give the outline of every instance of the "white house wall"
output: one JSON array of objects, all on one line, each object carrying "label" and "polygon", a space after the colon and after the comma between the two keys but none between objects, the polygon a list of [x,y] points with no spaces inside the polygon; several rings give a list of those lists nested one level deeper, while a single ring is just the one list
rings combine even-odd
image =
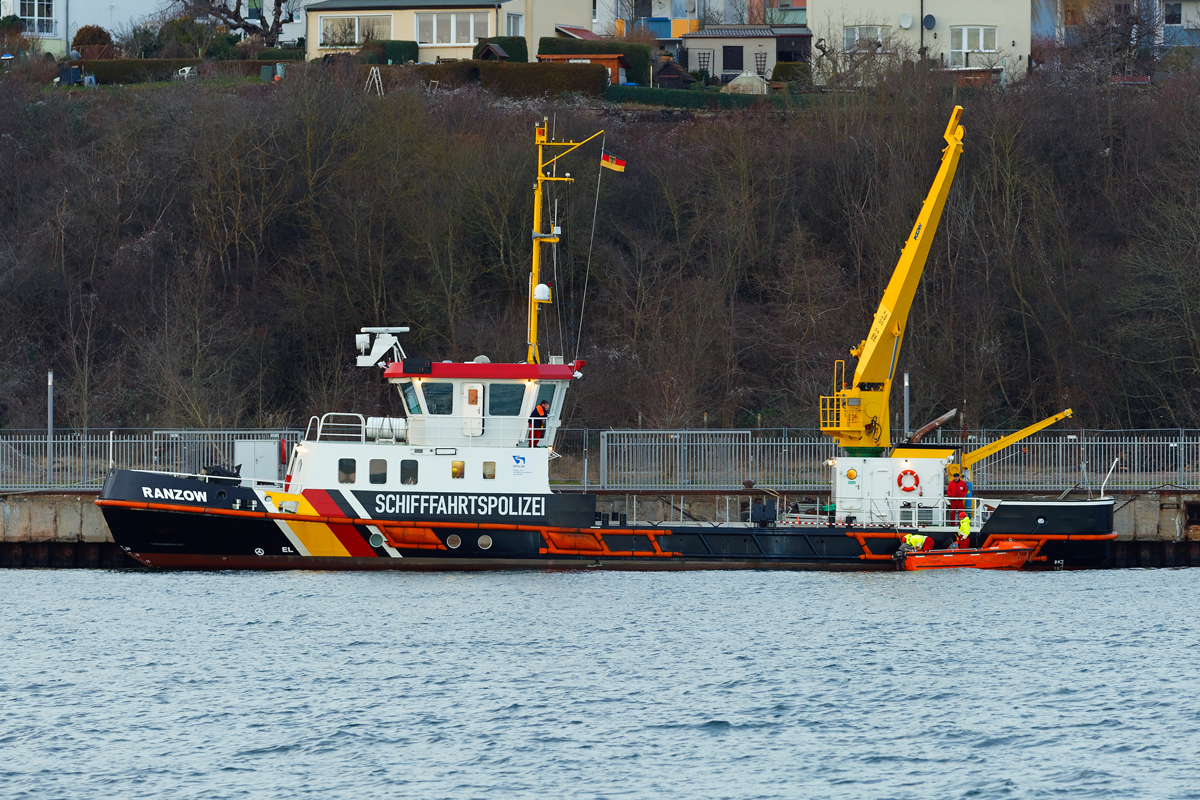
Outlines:
[{"label": "white house wall", "polygon": [[[54,34],[39,37],[42,51],[58,56],[66,55],[69,44],[75,33],[83,26],[98,25],[114,35],[147,18],[161,14],[164,6],[162,0],[123,0],[119,4],[113,0],[53,0],[52,14],[56,22]],[[0,0],[0,16],[18,13],[20,0]],[[275,8],[273,0],[264,0],[264,14],[269,18]],[[303,35],[303,22],[296,23],[297,35]],[[298,19],[303,20],[303,13],[299,13]],[[285,34],[284,39],[290,38]]]},{"label": "white house wall", "polygon": [[[808,27],[813,31],[814,59],[818,57],[817,42],[823,38],[834,49],[840,52],[843,45],[843,31],[848,26],[889,26],[895,48],[903,48],[915,58],[923,39],[929,58],[950,66],[951,27],[968,26],[996,27],[997,49],[995,53],[972,55],[970,67],[1003,66],[1009,79],[1025,75],[1031,48],[1032,7],[1030,0],[923,0],[815,0],[808,0]],[[935,23],[931,30],[922,30],[922,14],[934,16]],[[906,30],[900,27],[900,18],[904,12],[912,16],[912,25]]]}]

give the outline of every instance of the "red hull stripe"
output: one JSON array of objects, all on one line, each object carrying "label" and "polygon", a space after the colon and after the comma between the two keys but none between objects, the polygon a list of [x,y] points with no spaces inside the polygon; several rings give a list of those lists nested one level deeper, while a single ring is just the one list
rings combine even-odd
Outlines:
[{"label": "red hull stripe", "polygon": [[[339,541],[352,556],[363,557],[377,557],[376,553],[352,524],[340,524],[330,522],[329,527]],[[337,503],[325,490],[309,489],[302,494],[313,506],[319,514],[331,517],[344,517],[344,513]]]},{"label": "red hull stripe", "polygon": [[403,372],[403,362],[394,362],[385,369],[384,378],[418,377],[425,378],[474,378],[483,380],[494,379],[570,380],[576,369],[574,364],[561,365],[481,363],[431,363],[431,373],[423,375]]}]

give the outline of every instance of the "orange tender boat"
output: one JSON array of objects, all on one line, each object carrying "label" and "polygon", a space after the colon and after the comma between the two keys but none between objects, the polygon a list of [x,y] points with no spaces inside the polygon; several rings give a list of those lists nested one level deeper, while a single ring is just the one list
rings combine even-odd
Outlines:
[{"label": "orange tender boat", "polygon": [[903,568],[908,571],[930,569],[959,568],[1000,569],[1013,570],[1020,569],[1034,552],[1035,548],[1023,543],[1010,540],[1002,540],[991,544],[988,548],[972,549],[934,550],[907,553],[904,560]]}]

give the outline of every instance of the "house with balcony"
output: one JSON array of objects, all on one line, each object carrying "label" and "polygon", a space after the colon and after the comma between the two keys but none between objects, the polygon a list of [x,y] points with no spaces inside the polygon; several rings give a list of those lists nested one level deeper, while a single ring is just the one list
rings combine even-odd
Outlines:
[{"label": "house with balcony", "polygon": [[580,37],[559,29],[591,31],[592,7],[590,0],[434,0],[324,0],[306,7],[306,57],[310,60],[328,55],[354,51],[369,39],[417,41],[421,62],[469,58],[478,39],[498,36],[525,37],[530,54],[536,53],[540,37]]},{"label": "house with balcony", "polygon": [[968,83],[1011,80],[1026,74],[1029,64],[1033,18],[1031,0],[858,0],[807,0],[807,23],[812,32],[814,81],[823,82],[838,70],[878,59],[912,60],[927,59],[937,68],[956,72]]},{"label": "house with balcony", "polygon": [[633,29],[640,29],[650,33],[658,40],[659,48],[667,52],[674,52],[680,46],[684,35],[697,32],[707,27],[732,25],[803,26],[806,20],[806,0],[596,0],[595,30],[621,37]]},{"label": "house with balcony", "polygon": [[[1150,2],[1142,0],[1136,2],[1107,4],[1100,8],[1106,13],[1110,11],[1148,17],[1138,23],[1153,27],[1158,44],[1164,47],[1185,46],[1200,47],[1200,0],[1181,0],[1177,2]],[[1062,45],[1070,42],[1076,28],[1093,9],[1093,5],[1080,0],[1033,0],[1033,38]]]}]

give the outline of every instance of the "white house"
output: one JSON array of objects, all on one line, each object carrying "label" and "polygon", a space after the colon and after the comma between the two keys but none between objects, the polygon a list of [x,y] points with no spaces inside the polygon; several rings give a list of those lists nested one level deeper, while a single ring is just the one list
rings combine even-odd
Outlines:
[{"label": "white house", "polygon": [[897,54],[915,59],[922,55],[943,69],[993,73],[1007,80],[1025,75],[1031,50],[1032,0],[816,0],[808,0],[807,18],[813,37],[814,77],[822,74],[819,59],[837,57],[847,59],[873,52]]},{"label": "white house", "polygon": [[591,0],[322,0],[307,7],[306,57],[310,59],[354,49],[368,38],[417,41],[420,61],[431,62],[439,58],[470,58],[478,39],[499,36],[525,37],[530,60],[536,57],[539,38],[566,35],[561,28],[591,28]]},{"label": "white house", "polygon": [[[0,16],[17,15],[22,19],[28,35],[37,40],[42,51],[57,56],[65,55],[76,32],[83,26],[99,25],[115,35],[120,30],[147,18],[160,14],[165,8],[165,0],[124,0],[120,3],[110,0],[0,0]],[[312,0],[278,0],[283,3],[283,20],[294,18],[299,21],[283,25],[281,41],[293,40],[304,35],[303,6]],[[276,0],[251,0],[248,7],[270,18],[274,11]]]}]

